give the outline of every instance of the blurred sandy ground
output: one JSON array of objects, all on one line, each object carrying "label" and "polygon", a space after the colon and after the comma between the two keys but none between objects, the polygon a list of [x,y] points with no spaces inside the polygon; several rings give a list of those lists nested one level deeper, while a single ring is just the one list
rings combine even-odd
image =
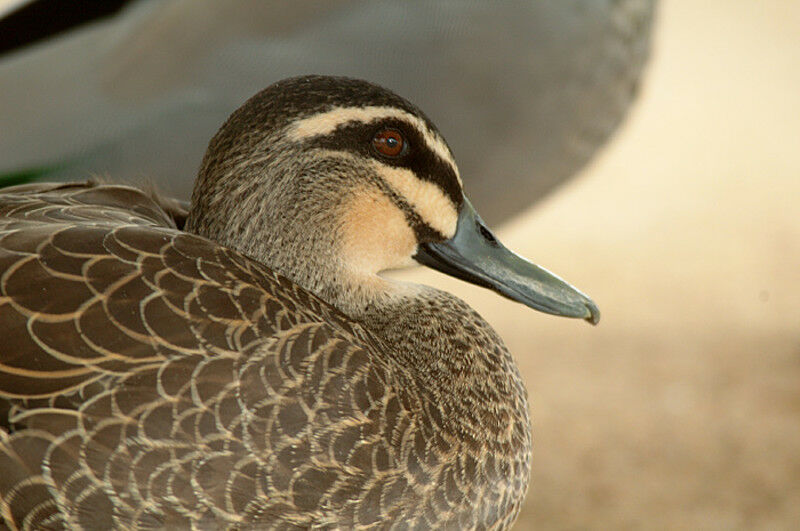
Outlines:
[{"label": "blurred sandy ground", "polygon": [[548,317],[437,274],[415,271],[406,275],[460,293],[497,327],[521,366],[531,396],[535,445],[532,485],[516,529],[799,529],[800,521],[800,2],[789,0],[717,0],[711,1],[665,0],[660,7],[653,60],[638,104],[616,139],[584,174],[500,234],[508,245],[559,274],[590,294],[602,308],[604,318],[596,329],[577,321]]}]

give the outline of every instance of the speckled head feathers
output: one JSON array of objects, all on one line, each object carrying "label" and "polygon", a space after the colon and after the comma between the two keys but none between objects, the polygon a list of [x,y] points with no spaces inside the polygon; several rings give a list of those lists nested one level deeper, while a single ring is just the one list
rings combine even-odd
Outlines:
[{"label": "speckled head feathers", "polygon": [[279,128],[294,120],[330,110],[336,107],[352,107],[379,106],[396,108],[421,118],[430,129],[435,130],[435,126],[420,109],[400,96],[378,85],[363,80],[337,76],[307,75],[284,79],[273,84],[257,93],[231,115],[228,123],[234,123],[246,130],[255,128],[272,129]]},{"label": "speckled head feathers", "polygon": [[[192,211],[187,224],[188,230],[215,239],[288,273],[287,260],[296,271],[296,263],[276,249],[307,257],[333,255],[356,268],[366,267],[372,271],[408,264],[419,243],[444,240],[453,236],[463,198],[460,177],[450,149],[434,125],[418,108],[394,93],[369,82],[341,77],[305,76],[283,80],[258,93],[232,114],[209,144],[192,198]],[[376,136],[387,131],[398,139],[398,155],[388,156],[376,147]]]}]

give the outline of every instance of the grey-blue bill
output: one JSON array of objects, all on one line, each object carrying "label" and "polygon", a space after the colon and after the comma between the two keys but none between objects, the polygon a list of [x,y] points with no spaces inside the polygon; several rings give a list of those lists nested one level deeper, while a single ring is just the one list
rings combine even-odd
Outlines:
[{"label": "grey-blue bill", "polygon": [[491,289],[508,298],[540,311],[554,315],[584,319],[592,324],[597,324],[601,316],[597,306],[589,297],[554,274],[507,249],[492,233],[467,199],[465,198],[460,212],[455,235],[447,241],[421,244],[414,258],[420,263],[454,277]]}]

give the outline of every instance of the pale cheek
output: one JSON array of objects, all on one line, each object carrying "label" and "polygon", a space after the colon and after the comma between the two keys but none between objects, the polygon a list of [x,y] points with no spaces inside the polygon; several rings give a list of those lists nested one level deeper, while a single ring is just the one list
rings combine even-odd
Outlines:
[{"label": "pale cheek", "polygon": [[342,259],[350,266],[363,272],[376,273],[383,270],[403,267],[409,263],[411,255],[416,251],[416,238],[403,213],[381,191],[365,190],[354,194],[349,204],[344,206],[341,239]]},{"label": "pale cheek", "polygon": [[440,187],[431,182],[420,180],[410,169],[389,167],[374,160],[373,165],[375,170],[393,190],[407,202],[424,222],[448,238],[454,236],[457,224],[458,213],[455,205],[444,193]]}]

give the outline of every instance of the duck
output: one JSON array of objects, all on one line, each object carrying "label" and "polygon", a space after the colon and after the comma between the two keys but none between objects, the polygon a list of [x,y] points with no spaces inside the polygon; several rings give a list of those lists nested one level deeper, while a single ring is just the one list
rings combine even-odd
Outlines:
[{"label": "duck", "polygon": [[383,273],[418,263],[491,290],[542,312],[598,323],[599,310],[592,300],[560,278],[505,248],[467,200],[453,155],[441,133],[419,108],[387,89],[360,79],[308,74],[278,81],[250,98],[229,117],[209,143],[188,205],[147,189],[96,181],[24,184],[0,191],[0,500],[0,517],[10,529],[508,529],[516,518],[528,487],[532,445],[527,392],[514,360],[493,327],[461,299],[433,287],[398,281]]},{"label": "duck", "polygon": [[[649,56],[657,0],[562,0],[554,2],[449,2],[418,0],[414,2],[293,0],[290,4],[244,0],[143,0],[104,2],[93,8],[68,9],[57,3],[16,0],[19,11],[4,19],[0,10],[0,60],[0,185],[22,179],[73,181],[91,174],[112,175],[116,181],[138,182],[143,175],[153,178],[162,192],[188,200],[208,140],[238,104],[268,84],[287,77],[316,72],[370,79],[403,94],[428,112],[448,134],[448,142],[458,152],[463,178],[482,217],[495,227],[522,212],[577,173],[611,137],[638,96]],[[117,13],[4,54],[1,45],[36,36],[45,18],[62,22],[69,12],[113,11]]]}]

